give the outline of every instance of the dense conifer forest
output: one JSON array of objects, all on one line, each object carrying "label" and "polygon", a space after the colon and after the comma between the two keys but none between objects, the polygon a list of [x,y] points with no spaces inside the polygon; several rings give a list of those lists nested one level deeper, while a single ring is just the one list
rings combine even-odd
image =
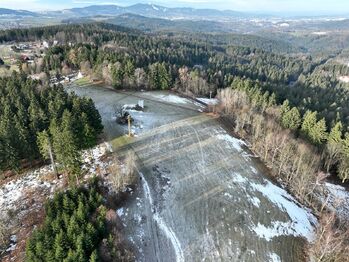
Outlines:
[{"label": "dense conifer forest", "polygon": [[13,73],[11,77],[0,78],[0,146],[1,150],[0,161],[0,170],[19,170],[24,162],[31,162],[38,159],[49,158],[49,149],[53,151],[56,159],[68,171],[72,171],[78,167],[79,158],[77,154],[77,150],[88,148],[96,144],[98,136],[102,130],[101,118],[91,99],[77,97],[76,95],[67,93],[62,86],[49,87],[47,86],[42,86],[36,81],[28,79],[24,74]]},{"label": "dense conifer forest", "polygon": [[108,220],[108,209],[106,205],[106,201],[101,192],[100,180],[94,177],[84,186],[73,186],[64,192],[56,193],[53,198],[48,200],[45,205],[45,218],[42,225],[34,231],[27,243],[26,248],[26,257],[25,261],[29,262],[44,261],[87,261],[91,262],[104,261],[133,261],[131,253],[123,247],[115,245],[115,226],[112,221]]}]

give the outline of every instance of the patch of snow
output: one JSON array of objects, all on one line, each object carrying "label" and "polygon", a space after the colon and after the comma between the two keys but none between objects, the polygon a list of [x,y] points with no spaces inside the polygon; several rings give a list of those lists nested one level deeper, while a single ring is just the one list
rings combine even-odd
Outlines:
[{"label": "patch of snow", "polygon": [[282,23],[278,25],[281,27],[288,27],[291,25],[288,23]]},{"label": "patch of snow", "polygon": [[152,4],[152,8],[157,11],[159,11],[159,8],[157,6],[153,5]]},{"label": "patch of snow", "polygon": [[349,217],[349,192],[342,186],[326,182],[322,185],[323,193],[325,193],[325,195],[320,197],[322,198],[322,202],[326,203],[328,209],[334,210],[342,217],[346,219]]},{"label": "patch of snow", "polygon": [[120,217],[122,217],[124,214],[124,208],[120,208],[116,211],[118,215]]},{"label": "patch of snow", "polygon": [[[51,164],[35,170],[32,170],[0,186],[0,209],[2,214],[6,214],[7,211],[19,209],[23,202],[27,201],[27,192],[38,192],[44,190],[49,198],[62,184],[62,180],[55,180],[50,183],[46,181],[47,175],[52,173],[52,168]],[[97,168],[102,170],[106,168],[106,163],[104,163],[99,159],[106,153],[107,149],[106,143],[102,145],[99,145],[92,149],[83,151],[82,153],[83,165],[83,169],[93,173]]]},{"label": "patch of snow", "polygon": [[[243,157],[248,159],[253,158],[260,158],[258,156],[245,152],[243,152],[242,155]],[[251,170],[253,168],[252,166]]]},{"label": "patch of snow", "polygon": [[243,183],[248,182],[248,179],[247,178],[242,176],[241,174],[235,173],[232,175],[234,176],[231,181],[235,183]]},{"label": "patch of snow", "polygon": [[349,76],[340,76],[339,79],[339,81],[346,83],[349,83]]},{"label": "patch of snow", "polygon": [[156,94],[152,94],[152,96],[165,102],[173,103],[178,104],[187,104],[191,102],[188,99],[171,94],[167,95]]},{"label": "patch of snow", "polygon": [[251,171],[255,174],[259,174],[258,173],[257,169],[252,166],[250,166]]},{"label": "patch of snow", "polygon": [[113,151],[113,149],[110,143],[106,142],[105,141],[105,145],[107,150],[108,151],[112,153]]},{"label": "patch of snow", "polygon": [[3,212],[16,208],[15,206],[16,202],[20,200],[24,195],[26,191],[33,190],[40,188],[48,188],[52,186],[48,183],[43,181],[42,182],[40,178],[42,174],[50,173],[51,167],[47,166],[29,173],[20,178],[11,181],[3,185],[0,189],[0,210]]},{"label": "patch of snow", "polygon": [[10,247],[6,249],[6,252],[10,252],[15,250],[17,245],[18,244],[13,244],[11,243]]},{"label": "patch of snow", "polygon": [[225,196],[229,198],[233,198],[233,196],[229,193],[225,192],[224,195]]},{"label": "patch of snow", "polygon": [[15,235],[11,235],[10,237],[10,241],[14,243],[18,242],[17,241],[17,236]]},{"label": "patch of snow", "polygon": [[253,250],[248,250],[248,252],[249,252],[253,255],[255,255],[257,253]]},{"label": "patch of snow", "polygon": [[122,106],[122,109],[125,110],[134,110],[132,109],[136,108],[137,105],[135,104],[126,104]]},{"label": "patch of snow", "polygon": [[220,140],[226,141],[230,146],[234,148],[240,152],[243,151],[242,146],[243,145],[245,145],[245,143],[241,140],[233,137],[226,133],[227,134],[220,134],[216,135],[216,138]]},{"label": "patch of snow", "polygon": [[203,112],[203,109],[206,107],[202,104],[194,101],[190,101],[196,106],[199,107],[198,111],[201,112],[199,111]]},{"label": "patch of snow", "polygon": [[[142,220],[142,219],[141,215],[137,214],[134,215],[134,220],[137,221],[138,224],[140,224]],[[140,235],[142,235],[141,233]]]},{"label": "patch of snow", "polygon": [[269,261],[272,262],[281,262],[281,258],[275,253],[269,253]]},{"label": "patch of snow", "polygon": [[259,237],[264,238],[269,241],[274,237],[284,235],[290,235],[304,237],[309,241],[313,240],[314,229],[313,225],[316,224],[316,218],[311,214],[310,210],[300,206],[293,197],[289,194],[283,189],[277,186],[266,180],[264,185],[260,184],[250,183],[250,186],[255,190],[261,193],[268,199],[273,203],[278,206],[281,210],[287,213],[291,221],[287,222],[273,221],[271,226],[267,227],[258,223],[258,225],[253,227],[252,229]]},{"label": "patch of snow", "polygon": [[348,201],[349,199],[349,192],[342,186],[333,184],[326,182],[325,185],[326,187],[329,191],[337,200]]},{"label": "patch of snow", "polygon": [[257,197],[254,197],[250,198],[251,203],[258,208],[260,207],[260,199],[257,198]]},{"label": "patch of snow", "polygon": [[10,252],[15,250],[17,245],[17,236],[15,235],[11,235],[10,238],[10,245],[6,250],[6,252]]},{"label": "patch of snow", "polygon": [[320,31],[318,32],[314,32],[311,34],[315,35],[324,36],[322,35],[327,35],[327,32]]},{"label": "patch of snow", "polygon": [[273,221],[271,226],[268,227],[259,223],[251,229],[261,238],[263,238],[267,241],[271,241],[274,237],[291,235],[298,236],[292,228],[293,224],[292,222]]},{"label": "patch of snow", "polygon": [[214,98],[213,99],[205,98],[198,98],[196,99],[208,105],[217,105],[219,102],[219,100]]}]

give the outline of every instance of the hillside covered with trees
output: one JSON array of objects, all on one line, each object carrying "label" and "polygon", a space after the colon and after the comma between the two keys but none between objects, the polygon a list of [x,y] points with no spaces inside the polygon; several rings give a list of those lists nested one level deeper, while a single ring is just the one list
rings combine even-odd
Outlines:
[{"label": "hillside covered with trees", "polygon": [[[46,53],[44,59],[40,58],[30,65],[22,64],[22,70],[27,74],[44,72],[49,76],[60,74],[64,75],[74,70],[81,70],[92,78],[101,79],[115,88],[146,89],[167,89],[174,88],[187,94],[208,95],[211,91],[216,94],[219,89],[235,86],[235,82],[240,79],[252,86],[248,88],[253,93],[257,90],[266,98],[271,96],[276,105],[284,105],[282,111],[282,126],[287,129],[296,130],[308,142],[322,151],[329,153],[326,145],[330,138],[331,130],[340,129],[339,142],[342,159],[333,161],[331,156],[325,157],[326,170],[337,170],[342,180],[346,180],[349,171],[343,166],[339,172],[337,164],[348,157],[345,146],[349,123],[349,92],[346,84],[339,82],[338,77],[348,74],[348,67],[334,62],[325,57],[297,56],[271,53],[260,49],[228,45],[226,41],[218,42],[206,40],[188,35],[187,41],[184,37],[176,38],[159,35],[154,36],[117,26],[100,23],[68,25],[5,31],[0,32],[0,41],[33,41],[38,40],[57,41],[58,45],[49,48]],[[79,145],[85,145],[86,141],[80,141]],[[100,130],[98,126],[93,126],[94,130]]]},{"label": "hillside covered with trees", "polygon": [[96,144],[98,136],[102,131],[103,127],[101,123],[101,118],[91,99],[77,97],[76,95],[67,93],[62,86],[48,87],[42,86],[36,81],[28,79],[24,74],[13,73],[11,77],[0,78],[0,147],[1,151],[0,158],[0,170],[18,170],[24,165],[30,164],[35,160],[49,158],[49,151],[52,151],[54,157],[62,166],[65,170],[75,172],[79,167],[79,159],[78,150],[85,149],[90,147]]},{"label": "hillside covered with trees", "polygon": [[54,195],[52,199],[47,200],[45,207],[45,218],[42,225],[33,232],[26,246],[26,256],[25,261],[29,262],[44,261],[87,261],[91,262],[104,261],[134,261],[132,253],[123,247],[115,244],[115,225],[113,221],[110,221],[110,213],[108,218],[108,209],[105,197],[101,192],[101,188],[99,179],[95,177],[86,184],[88,185],[78,187],[74,186],[63,192],[59,192]]},{"label": "hillside covered with trees", "polygon": [[[96,144],[103,129],[100,116],[92,100],[67,93],[61,85],[49,85],[50,79],[80,71],[91,81],[100,80],[114,89],[145,90],[173,90],[191,97],[217,95],[221,103],[216,109],[237,135],[248,141],[251,148],[270,168],[272,174],[283,182],[292,193],[303,203],[322,214],[314,193],[317,182],[332,173],[343,182],[349,181],[349,84],[339,81],[339,77],[349,75],[349,67],[325,54],[313,55],[302,53],[303,49],[279,40],[272,40],[256,36],[242,36],[206,34],[199,35],[192,33],[176,35],[169,32],[154,34],[105,23],[87,23],[0,31],[0,43],[47,41],[49,45],[42,56],[34,58],[32,62],[19,61],[19,73],[13,73],[11,77],[0,77],[0,171],[17,170],[36,161],[49,160],[77,178],[80,171],[80,150],[90,148]],[[46,219],[42,227],[36,231],[28,243],[26,255],[29,261],[98,261],[100,253],[96,249],[105,235],[104,224],[105,214],[101,197],[94,187],[88,190],[72,189],[63,194],[58,194],[48,202],[46,209]],[[348,246],[341,243],[333,251],[342,259]],[[331,221],[331,228],[326,231],[332,232],[336,222]],[[39,75],[39,80],[30,80],[32,75]],[[335,234],[344,235],[344,229]]]}]

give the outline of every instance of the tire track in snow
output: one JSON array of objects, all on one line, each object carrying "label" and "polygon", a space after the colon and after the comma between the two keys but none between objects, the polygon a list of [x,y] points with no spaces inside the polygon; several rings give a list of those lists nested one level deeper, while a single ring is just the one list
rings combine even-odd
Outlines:
[{"label": "tire track in snow", "polygon": [[[162,231],[163,231],[165,235],[171,242],[173,246],[175,253],[177,262],[184,262],[184,253],[179,240],[178,239],[176,235],[173,231],[172,228],[168,227],[162,218],[155,212],[154,214],[152,211],[152,215],[154,220]],[[151,208],[155,208],[154,206],[154,202],[151,195],[149,186],[142,172],[139,171],[137,167],[136,168],[143,182],[142,183],[143,189],[146,197],[149,201]],[[107,148],[110,152],[113,152],[113,148],[109,142],[105,142],[105,144]],[[131,147],[135,153],[138,159],[140,159],[133,147]]]},{"label": "tire track in snow", "polygon": [[[176,235],[170,227],[166,225],[165,221],[161,218],[157,212],[155,210],[155,213],[153,213],[153,218],[156,222],[165,235],[171,242],[173,246],[175,253],[177,262],[184,262],[184,255],[183,250],[179,241]],[[143,174],[140,171],[140,178],[141,176],[143,182],[142,183],[145,194],[149,201],[151,206],[154,207],[154,203],[151,195],[150,190],[148,183],[145,179]]]}]

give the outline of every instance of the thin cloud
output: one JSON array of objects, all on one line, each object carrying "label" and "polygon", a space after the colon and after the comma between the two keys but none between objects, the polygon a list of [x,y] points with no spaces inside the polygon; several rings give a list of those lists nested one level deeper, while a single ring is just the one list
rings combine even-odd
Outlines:
[{"label": "thin cloud", "polygon": [[38,2],[38,0],[1,0],[1,4],[5,4],[12,3],[10,4],[21,3],[29,3]]},{"label": "thin cloud", "polygon": [[38,0],[1,0],[0,3],[0,5],[9,5],[7,4],[14,5],[19,5],[33,3],[37,3],[40,1]]},{"label": "thin cloud", "polygon": [[196,4],[201,3],[199,4],[204,3],[209,3],[209,1],[205,0],[180,0],[177,2],[190,3]]},{"label": "thin cloud", "polygon": [[95,1],[88,1],[80,0],[82,1],[78,0],[74,0],[73,3],[74,4],[90,4],[99,3]]},{"label": "thin cloud", "polygon": [[111,2],[100,1],[96,0],[98,1],[81,0],[73,0],[72,3],[75,4],[96,4],[105,5],[112,4],[116,5],[120,4],[118,2],[110,1]]}]

